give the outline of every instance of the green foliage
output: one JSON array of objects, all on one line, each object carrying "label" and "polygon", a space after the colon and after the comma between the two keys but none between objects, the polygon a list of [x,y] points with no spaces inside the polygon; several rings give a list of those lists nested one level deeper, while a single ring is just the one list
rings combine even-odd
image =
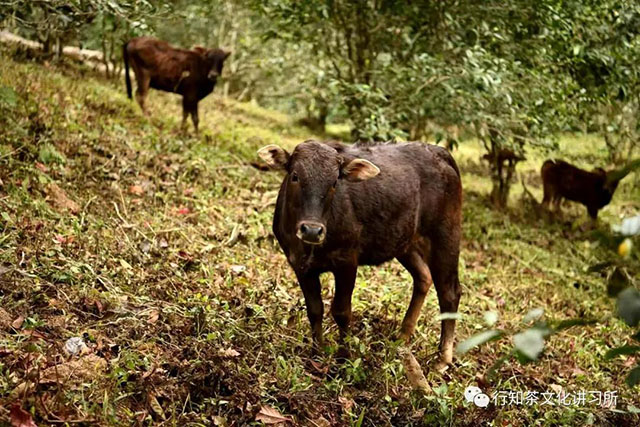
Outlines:
[{"label": "green foliage", "polygon": [[16,106],[18,101],[18,96],[14,89],[10,87],[2,86],[0,89],[0,106],[3,106],[11,108]]},{"label": "green foliage", "polygon": [[514,347],[520,355],[529,360],[537,360],[539,355],[541,354],[544,348],[545,337],[548,335],[548,331],[538,328],[531,328],[514,335],[513,338]]},{"label": "green foliage", "polygon": [[471,350],[491,341],[497,340],[505,336],[511,336],[513,347],[505,354],[496,360],[488,370],[489,378],[494,378],[499,368],[510,359],[514,357],[522,364],[538,360],[545,347],[545,342],[550,336],[574,326],[587,325],[597,323],[592,319],[567,319],[557,322],[548,322],[541,319],[544,314],[543,308],[536,308],[531,310],[523,317],[522,322],[526,325],[531,325],[526,328],[517,332],[498,330],[489,330],[478,333],[458,344],[455,351],[459,354],[465,354]]},{"label": "green foliage", "polygon": [[503,173],[503,162],[496,153],[507,149],[521,156],[527,147],[539,147],[549,151],[556,148],[555,135],[560,131],[579,128],[603,114],[608,116],[599,129],[607,140],[612,162],[631,155],[636,146],[638,75],[636,68],[640,43],[636,22],[640,19],[640,10],[635,2],[612,0],[584,7],[582,2],[531,1],[391,2],[375,2],[270,0],[255,2],[253,6],[272,21],[265,33],[268,37],[309,43],[328,78],[332,102],[343,106],[352,126],[352,139],[359,140],[418,139],[429,136],[455,144],[458,132],[433,131],[453,125],[472,133],[484,143],[492,169],[494,202],[505,205],[515,168],[511,163]]},{"label": "green foliage", "polygon": [[55,163],[65,163],[65,156],[56,149],[54,145],[46,143],[48,144],[43,144],[40,148],[38,156],[38,160],[44,164]]},{"label": "green foliage", "polygon": [[626,382],[629,387],[633,387],[640,383],[640,366],[637,366],[631,370],[627,377]]},{"label": "green foliage", "polygon": [[640,321],[640,291],[634,288],[630,287],[618,294],[617,301],[618,314],[628,325],[634,327],[638,325]]},{"label": "green foliage", "polygon": [[457,354],[464,354],[476,347],[493,340],[498,339],[503,335],[503,331],[493,330],[487,330],[489,331],[484,331],[470,337],[465,340],[457,345],[456,350]]}]

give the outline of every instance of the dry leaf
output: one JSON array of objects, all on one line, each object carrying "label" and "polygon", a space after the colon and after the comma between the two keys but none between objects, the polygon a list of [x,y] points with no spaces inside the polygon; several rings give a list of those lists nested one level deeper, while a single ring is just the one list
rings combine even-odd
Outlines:
[{"label": "dry leaf", "polygon": [[235,350],[231,348],[230,348],[223,350],[219,350],[218,355],[222,357],[227,357],[231,358],[240,356],[240,353]]},{"label": "dry leaf", "polygon": [[148,401],[150,406],[154,413],[155,413],[160,417],[165,420],[165,415],[163,410],[157,399],[152,393],[148,393]]},{"label": "dry leaf", "polygon": [[563,392],[563,387],[557,384],[552,384],[548,386],[556,393],[559,394]]},{"label": "dry leaf", "polygon": [[30,329],[23,329],[21,332],[22,335],[28,336],[34,338],[40,339],[44,339],[45,337],[43,334],[36,330]]},{"label": "dry leaf", "polygon": [[319,362],[317,362],[312,359],[310,362],[311,366],[317,371],[322,374],[326,374],[328,371],[329,367]]},{"label": "dry leaf", "polygon": [[144,189],[139,185],[131,185],[128,190],[129,193],[135,195],[140,196],[144,194]]},{"label": "dry leaf", "polygon": [[220,416],[214,416],[212,417],[213,425],[223,427],[227,426],[227,423],[225,418]]},{"label": "dry leaf", "polygon": [[45,173],[49,171],[48,167],[42,163],[38,162],[35,162],[35,167],[39,170]]},{"label": "dry leaf", "polygon": [[277,424],[291,422],[290,418],[282,415],[278,410],[272,407],[267,405],[262,405],[258,413],[255,418],[256,421],[260,421],[267,425]]},{"label": "dry leaf", "polygon": [[351,413],[351,410],[355,403],[353,399],[347,398],[340,396],[338,397],[338,401],[342,406],[343,408],[346,413]]},{"label": "dry leaf", "polygon": [[46,190],[46,191],[51,203],[56,210],[61,211],[69,211],[72,213],[76,214],[80,212],[80,208],[78,204],[69,198],[65,192],[55,183],[50,183]]},{"label": "dry leaf", "polygon": [[315,426],[322,427],[331,427],[331,423],[325,418],[322,416],[320,416],[320,417],[312,421]]},{"label": "dry leaf", "polygon": [[11,324],[11,326],[16,329],[19,329],[22,325],[24,321],[24,316],[19,315]]},{"label": "dry leaf", "polygon": [[232,265],[230,268],[233,273],[236,274],[240,274],[246,271],[246,266],[242,265]]},{"label": "dry leaf", "polygon": [[70,381],[83,380],[90,379],[103,374],[107,367],[106,360],[94,354],[89,355],[50,367],[41,372],[39,383],[55,383],[64,384]]},{"label": "dry leaf", "polygon": [[31,414],[23,409],[21,407],[19,404],[15,404],[11,407],[10,414],[11,426],[14,427],[38,427],[33,420]]},{"label": "dry leaf", "polygon": [[409,381],[414,389],[418,389],[426,392],[431,390],[431,389],[421,368],[419,364],[411,352],[412,351],[407,351],[403,361],[404,365]]},{"label": "dry leaf", "polygon": [[0,328],[4,329],[8,329],[12,324],[12,318],[11,316],[4,308],[0,307]]},{"label": "dry leaf", "polygon": [[147,322],[151,324],[155,324],[159,318],[159,311],[157,310],[151,310],[148,315],[148,317]]}]

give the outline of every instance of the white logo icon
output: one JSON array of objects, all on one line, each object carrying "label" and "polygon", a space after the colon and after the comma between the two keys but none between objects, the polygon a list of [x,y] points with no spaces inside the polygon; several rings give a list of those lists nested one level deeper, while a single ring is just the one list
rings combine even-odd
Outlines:
[{"label": "white logo icon", "polygon": [[468,386],[464,392],[465,400],[470,403],[473,402],[477,406],[483,408],[487,407],[490,403],[490,399],[488,395],[484,394],[480,388],[475,386]]}]

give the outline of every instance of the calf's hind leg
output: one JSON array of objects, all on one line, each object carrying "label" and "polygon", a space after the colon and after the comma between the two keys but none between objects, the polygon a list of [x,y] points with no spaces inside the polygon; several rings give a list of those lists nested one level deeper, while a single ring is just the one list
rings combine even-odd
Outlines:
[{"label": "calf's hind leg", "polygon": [[198,114],[198,105],[197,100],[194,100],[188,96],[183,96],[183,110],[182,131],[186,130],[187,123],[187,119],[189,115],[191,116],[195,131],[196,135],[198,134],[198,125],[199,121]]},{"label": "calf's hind leg", "polygon": [[432,279],[429,268],[423,258],[422,254],[417,250],[413,249],[406,254],[397,259],[410,273],[414,282],[412,296],[409,306],[402,323],[400,337],[408,343],[415,329],[417,321],[427,293],[432,282]]},{"label": "calf's hind leg", "polygon": [[151,79],[149,73],[142,68],[138,68],[135,73],[137,82],[136,99],[142,110],[145,115],[148,115],[148,111],[145,106],[145,100],[148,93]]},{"label": "calf's hind leg", "polygon": [[[443,238],[433,241],[433,250],[429,260],[429,264],[437,294],[441,313],[457,313],[461,292],[461,288],[458,275],[459,241],[454,235],[447,238]],[[455,319],[443,319],[441,322],[441,334],[439,347],[441,361],[440,368],[452,363],[455,325]]]}]

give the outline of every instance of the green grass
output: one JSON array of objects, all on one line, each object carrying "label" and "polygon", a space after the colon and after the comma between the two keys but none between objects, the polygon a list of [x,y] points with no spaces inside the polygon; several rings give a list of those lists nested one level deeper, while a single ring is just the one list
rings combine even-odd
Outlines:
[{"label": "green grass", "polygon": [[[544,307],[546,319],[597,318],[597,325],[571,328],[549,339],[540,361],[524,365],[509,359],[491,383],[484,376],[491,365],[512,348],[509,336],[458,357],[453,367],[441,375],[431,368],[440,335],[436,292],[429,293],[411,348],[434,391],[425,395],[411,389],[394,337],[411,295],[410,277],[396,261],[377,268],[361,268],[354,296],[352,360],[341,365],[334,360],[338,330],[328,315],[325,324],[329,346],[317,362],[310,359],[309,331],[302,295],[291,271],[272,236],[270,227],[280,174],[259,172],[247,165],[261,146],[274,142],[290,148],[313,136],[284,115],[212,95],[201,103],[201,138],[180,133],[180,98],[153,91],[150,96],[151,115],[147,119],[125,95],[121,82],[111,84],[74,69],[17,62],[1,53],[0,86],[14,89],[18,102],[0,105],[0,421],[9,422],[9,408],[18,401],[40,425],[60,421],[126,425],[134,424],[243,425],[253,422],[262,405],[272,406],[301,425],[359,425],[419,425],[557,425],[562,424],[637,425],[639,416],[628,413],[630,406],[640,407],[638,394],[623,383],[632,359],[603,360],[607,349],[629,342],[633,331],[614,316],[614,301],[606,296],[606,277],[586,271],[589,266],[604,260],[618,261],[614,252],[581,229],[584,207],[565,205],[565,222],[551,224],[535,217],[520,199],[521,184],[515,184],[508,210],[497,211],[488,203],[489,173],[478,144],[468,140],[454,154],[462,169],[465,194],[461,279],[463,290],[457,333],[458,342],[486,328],[484,313],[492,310],[500,316],[495,327],[509,331],[523,329],[522,317],[533,308]],[[568,391],[618,391],[617,412],[595,406],[476,408],[463,400],[464,388],[480,381],[486,393],[504,390],[545,392],[560,387]],[[106,362],[104,370],[82,372],[72,379],[41,382],[43,372],[68,360],[61,349],[68,338],[85,334],[91,352]],[[562,136],[560,156],[587,166],[604,164],[603,143],[593,136]],[[602,215],[600,230],[640,208],[637,178],[628,177]],[[532,152],[518,170],[533,193],[541,199],[538,169],[547,154]],[[56,184],[76,205],[72,213],[51,185]],[[623,265],[632,274],[639,273],[636,254]],[[328,278],[323,278],[325,303],[329,304],[333,291]]]}]

